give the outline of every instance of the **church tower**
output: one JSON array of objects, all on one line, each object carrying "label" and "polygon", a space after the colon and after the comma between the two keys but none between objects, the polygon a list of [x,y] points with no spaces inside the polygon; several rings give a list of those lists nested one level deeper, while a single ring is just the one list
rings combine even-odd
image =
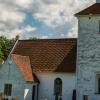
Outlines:
[{"label": "church tower", "polygon": [[99,94],[100,94],[100,0],[96,0],[96,3],[87,8],[80,12],[75,15],[78,19],[78,39],[77,56],[77,100],[85,100],[82,98],[87,97],[88,99],[89,100],[100,100],[100,95],[96,95]]}]

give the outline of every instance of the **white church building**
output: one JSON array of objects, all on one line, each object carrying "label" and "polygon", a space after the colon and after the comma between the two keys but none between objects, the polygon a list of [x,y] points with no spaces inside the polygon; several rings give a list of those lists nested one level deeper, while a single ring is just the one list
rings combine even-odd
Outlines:
[{"label": "white church building", "polygon": [[0,67],[0,93],[2,93],[4,99],[5,98],[9,98],[9,100],[12,100],[15,96],[17,100],[100,100],[100,0],[96,0],[98,1],[85,9],[74,15],[78,18],[78,39],[73,38],[61,39],[48,39],[26,40],[19,40],[17,41],[8,58]]}]

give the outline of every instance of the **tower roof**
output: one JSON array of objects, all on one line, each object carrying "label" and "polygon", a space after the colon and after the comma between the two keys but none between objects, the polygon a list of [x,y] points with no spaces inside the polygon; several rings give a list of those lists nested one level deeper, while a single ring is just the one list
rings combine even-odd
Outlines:
[{"label": "tower roof", "polygon": [[96,15],[100,14],[100,0],[97,0],[97,3],[96,3],[85,9],[75,14],[76,16],[79,15],[87,15],[91,14]]}]

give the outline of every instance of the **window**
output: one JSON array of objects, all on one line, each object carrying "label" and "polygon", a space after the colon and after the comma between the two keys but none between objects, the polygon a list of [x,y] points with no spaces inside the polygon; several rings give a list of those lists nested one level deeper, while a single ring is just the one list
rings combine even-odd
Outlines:
[{"label": "window", "polygon": [[32,100],[35,100],[35,90],[36,86],[33,86],[32,98]]},{"label": "window", "polygon": [[76,100],[76,90],[74,88],[73,93],[72,100]]},{"label": "window", "polygon": [[100,76],[98,79],[98,93],[100,93]]},{"label": "window", "polygon": [[83,95],[83,100],[88,100],[88,95]]},{"label": "window", "polygon": [[62,80],[60,78],[56,78],[54,82],[54,92],[55,96],[61,96],[62,94]]},{"label": "window", "polygon": [[97,74],[96,77],[96,93],[99,94],[100,94],[100,74]]},{"label": "window", "polygon": [[100,19],[99,21],[99,35],[100,33]]},{"label": "window", "polygon": [[4,89],[4,95],[9,96],[11,96],[12,88],[12,84],[5,84]]}]

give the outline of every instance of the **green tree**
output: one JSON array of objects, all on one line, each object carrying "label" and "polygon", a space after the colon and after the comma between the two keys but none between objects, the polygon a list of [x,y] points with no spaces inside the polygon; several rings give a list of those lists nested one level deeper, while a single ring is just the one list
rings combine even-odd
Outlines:
[{"label": "green tree", "polygon": [[19,37],[20,36],[16,36],[16,38],[8,39],[8,38],[4,36],[0,36],[0,61],[5,60],[6,60],[6,59],[10,52],[16,41]]}]

